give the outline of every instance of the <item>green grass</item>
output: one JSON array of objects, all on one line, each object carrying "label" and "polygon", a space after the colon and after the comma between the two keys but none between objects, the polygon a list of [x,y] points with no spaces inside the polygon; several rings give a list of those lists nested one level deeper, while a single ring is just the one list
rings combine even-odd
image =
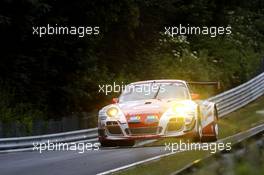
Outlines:
[{"label": "green grass", "polygon": [[263,175],[264,173],[264,153],[263,148],[258,145],[260,144],[256,144],[255,140],[248,140],[243,143],[245,151],[238,150],[240,154],[237,154],[237,151],[233,151],[227,154],[216,156],[211,157],[208,159],[202,162],[199,165],[193,172],[188,172],[185,174],[190,175],[204,175],[204,174],[208,175],[229,174],[247,175],[251,174],[258,175]]},{"label": "green grass", "polygon": [[[264,110],[264,96],[256,101],[239,110],[234,112],[230,114],[224,118],[219,120],[219,137],[222,138],[233,135],[241,131],[246,130],[262,123],[264,123],[264,115],[256,112],[260,110]],[[138,175],[145,174],[149,174],[153,175],[157,174],[169,174],[178,170],[187,164],[204,157],[209,154],[209,151],[185,151],[187,152],[178,153],[174,155],[162,158],[159,160],[145,164],[139,165],[127,170],[116,173],[116,174],[123,175],[137,174]],[[146,146],[159,146],[169,142],[176,142],[180,139],[170,138],[165,139],[161,140]]]}]

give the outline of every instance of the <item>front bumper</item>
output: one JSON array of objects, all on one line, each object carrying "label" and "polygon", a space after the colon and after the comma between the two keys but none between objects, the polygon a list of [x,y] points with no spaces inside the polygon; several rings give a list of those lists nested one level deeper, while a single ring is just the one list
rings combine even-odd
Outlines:
[{"label": "front bumper", "polygon": [[[163,137],[193,137],[196,133],[195,127],[196,123],[196,120],[194,120],[190,123],[187,126],[184,122],[182,123],[178,123],[176,122],[181,120],[171,120],[171,124],[170,121],[164,126],[148,127],[146,127],[130,128],[125,125],[124,126],[119,122],[106,122],[110,125],[105,125],[98,129],[99,140],[138,140],[151,139],[155,139]],[[175,130],[172,130],[174,126]]]},{"label": "front bumper", "polygon": [[115,141],[116,139],[116,141],[125,140],[142,140],[153,139],[157,139],[163,137],[160,135],[144,135],[140,136],[99,136],[99,141],[106,140],[111,140]]}]

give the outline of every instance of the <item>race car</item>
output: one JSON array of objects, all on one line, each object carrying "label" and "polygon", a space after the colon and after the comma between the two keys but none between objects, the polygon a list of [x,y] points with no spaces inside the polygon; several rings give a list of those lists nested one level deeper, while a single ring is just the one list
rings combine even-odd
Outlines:
[{"label": "race car", "polygon": [[149,80],[132,83],[126,86],[119,98],[113,98],[112,104],[105,106],[99,111],[98,120],[98,135],[101,146],[133,145],[135,140],[146,139],[151,139],[163,137],[189,137],[196,141],[216,141],[218,134],[218,126],[217,122],[218,118],[216,105],[212,102],[199,100],[199,94],[191,94],[190,92],[188,83],[181,80]]}]

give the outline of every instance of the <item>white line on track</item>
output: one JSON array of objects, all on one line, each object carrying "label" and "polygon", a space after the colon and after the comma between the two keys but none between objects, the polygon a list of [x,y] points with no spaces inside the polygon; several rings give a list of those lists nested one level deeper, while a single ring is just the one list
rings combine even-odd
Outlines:
[{"label": "white line on track", "polygon": [[[150,158],[140,161],[130,164],[117,168],[113,169],[103,172],[96,174],[99,175],[104,175],[116,172],[130,168],[134,166],[142,164],[153,161],[153,160],[157,160],[161,158],[169,156],[180,152],[185,152],[183,151],[175,151],[177,152],[172,152],[164,154]],[[218,142],[222,142],[227,140],[230,139],[238,137],[237,140],[237,142],[241,142],[241,141],[250,137],[259,132],[264,130],[264,123],[253,128],[251,128],[243,132],[238,133],[227,137],[217,141]],[[244,138],[240,138],[240,136],[244,135],[244,134],[246,135],[242,137]]]},{"label": "white line on track", "polygon": [[172,152],[157,156],[150,158],[140,161],[127,165],[117,168],[110,170],[100,173],[96,174],[99,175],[104,175],[116,172],[122,170],[138,165],[149,162],[155,160],[160,159],[160,158],[168,156],[181,152],[182,151],[178,151],[176,152]]},{"label": "white line on track", "polygon": [[[6,153],[19,152],[32,151],[36,151],[32,149],[34,148],[32,147],[29,147],[25,148],[14,149],[4,150],[0,150],[0,153]],[[91,139],[90,139],[78,141],[72,142],[66,142],[71,144],[86,143],[94,143],[99,144],[99,142],[96,142],[99,140],[97,138]],[[32,145],[33,147],[33,142]]]}]

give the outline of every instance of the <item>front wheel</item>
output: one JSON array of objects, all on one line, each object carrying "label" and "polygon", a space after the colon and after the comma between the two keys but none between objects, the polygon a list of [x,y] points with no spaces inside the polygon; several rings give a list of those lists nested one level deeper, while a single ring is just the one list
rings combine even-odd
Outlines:
[{"label": "front wheel", "polygon": [[134,140],[101,140],[100,143],[102,147],[110,147],[125,146],[132,146],[136,143],[135,142]]},{"label": "front wheel", "polygon": [[212,133],[214,135],[210,136],[206,136],[201,139],[203,142],[214,142],[218,140],[218,126],[217,111],[215,108],[214,113],[214,121],[211,125]]},{"label": "front wheel", "polygon": [[197,125],[197,129],[194,138],[193,136],[193,141],[196,142],[200,142],[202,138],[202,127],[200,122],[198,121]]}]

